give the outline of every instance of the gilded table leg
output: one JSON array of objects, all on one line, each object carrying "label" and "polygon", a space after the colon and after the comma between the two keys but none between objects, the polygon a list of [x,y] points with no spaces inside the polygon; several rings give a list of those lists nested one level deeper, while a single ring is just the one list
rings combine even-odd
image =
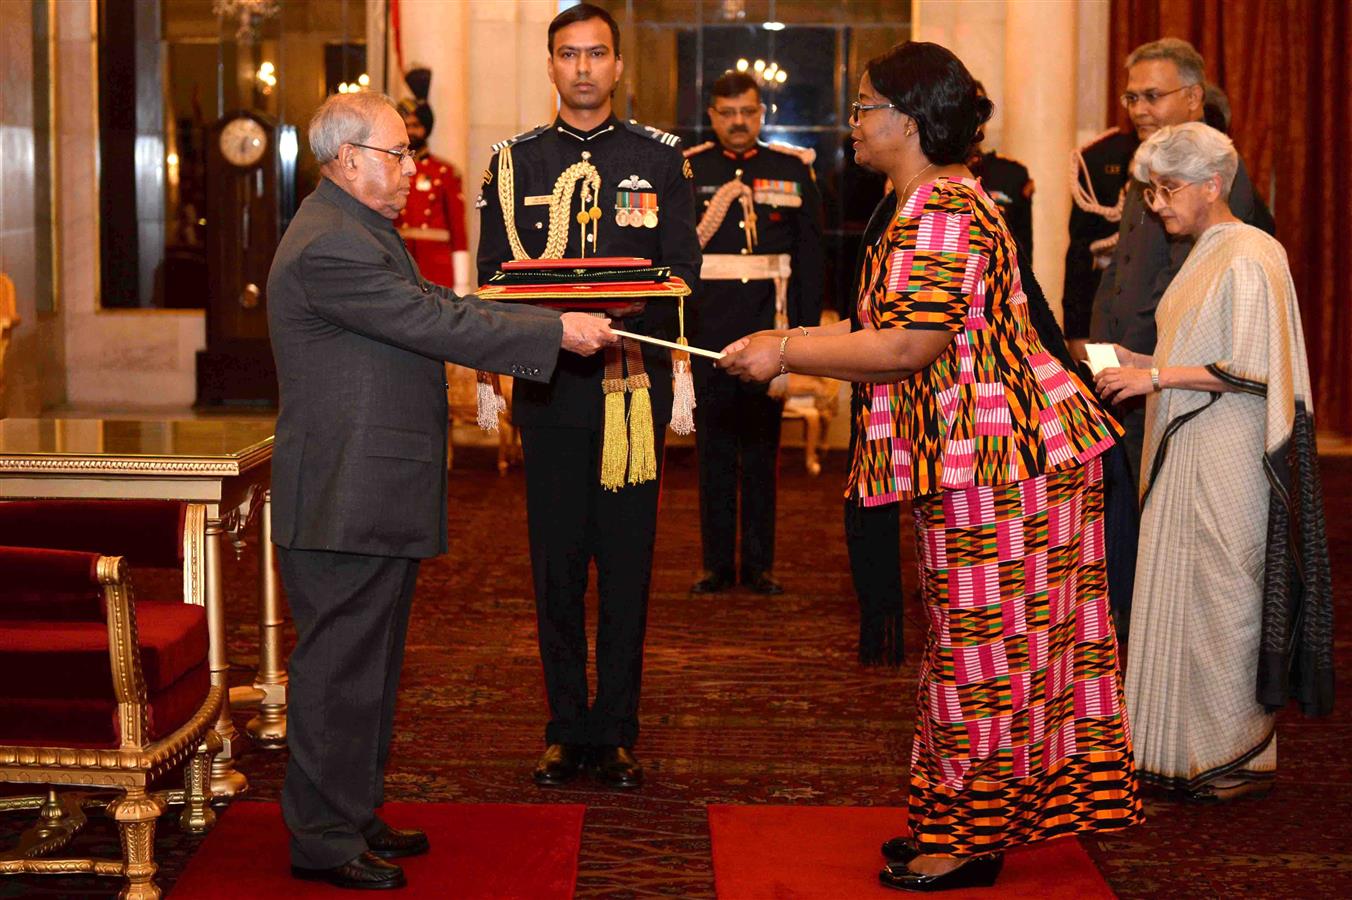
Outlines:
[{"label": "gilded table leg", "polygon": [[221,522],[216,519],[208,519],[205,531],[206,606],[209,632],[209,663],[211,683],[222,687],[223,694],[218,720],[214,727],[222,742],[222,748],[213,760],[211,768],[211,791],[214,796],[230,797],[247,790],[247,778],[235,769],[234,764],[242,749],[240,736],[233,723],[229,698],[227,642],[221,567]]},{"label": "gilded table leg", "polygon": [[286,740],[287,676],[282,658],[282,629],[284,625],[275,562],[275,552],[271,537],[271,491],[264,494],[261,516],[259,553],[260,559],[260,584],[259,667],[255,677],[254,688],[262,693],[258,714],[245,726],[248,733],[260,746],[272,749],[284,747]]},{"label": "gilded table leg", "polygon": [[128,900],[156,900],[162,895],[153,880],[157,868],[153,855],[156,820],[163,811],[163,804],[140,787],[133,787],[109,806],[108,812],[118,822],[123,847],[126,884],[119,896]]},{"label": "gilded table leg", "polygon": [[204,834],[215,824],[216,814],[210,805],[210,796],[207,789],[212,755],[220,751],[221,743],[215,732],[209,730],[195,753],[185,768],[185,796],[179,822],[183,831],[190,834]]}]

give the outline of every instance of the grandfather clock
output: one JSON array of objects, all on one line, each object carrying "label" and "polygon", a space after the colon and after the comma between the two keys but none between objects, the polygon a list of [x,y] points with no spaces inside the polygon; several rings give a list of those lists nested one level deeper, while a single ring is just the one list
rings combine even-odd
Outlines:
[{"label": "grandfather clock", "polygon": [[207,158],[206,191],[208,290],[206,309],[206,349],[197,354],[197,405],[202,406],[241,405],[276,406],[278,397],[276,373],[268,335],[266,281],[279,237],[279,177],[283,177],[278,137],[285,130],[264,115],[249,110],[227,115],[208,129],[206,145]]}]

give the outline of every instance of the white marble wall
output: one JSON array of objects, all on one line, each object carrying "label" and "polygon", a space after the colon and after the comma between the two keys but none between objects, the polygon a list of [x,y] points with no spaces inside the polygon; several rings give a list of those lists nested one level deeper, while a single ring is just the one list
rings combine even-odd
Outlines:
[{"label": "white marble wall", "polygon": [[13,3],[0,6],[0,135],[0,270],[14,282],[19,325],[13,334],[5,361],[4,393],[0,397],[0,416],[33,417],[45,407],[61,402],[63,395],[61,321],[59,311],[38,313],[37,298],[44,281],[50,280],[52,273],[38,271],[35,259],[40,224],[36,218],[34,161],[39,142],[48,138],[34,132],[33,61],[33,22],[31,5]]},{"label": "white marble wall", "polygon": [[58,53],[60,62],[61,179],[58,212],[62,253],[60,305],[64,311],[66,398],[70,406],[144,410],[192,405],[196,396],[195,353],[205,347],[205,319],[201,310],[103,310],[98,303],[97,97],[92,1],[67,0],[57,4]]},{"label": "white marble wall", "polygon": [[1034,269],[1053,309],[1060,313],[1070,200],[1070,155],[1075,147],[1100,133],[1106,126],[1105,103],[1108,73],[1104,64],[1108,46],[1109,0],[913,0],[913,32],[919,40],[935,41],[953,50],[985,85],[997,112],[986,131],[986,146],[1027,164],[1036,187],[1034,202]]}]

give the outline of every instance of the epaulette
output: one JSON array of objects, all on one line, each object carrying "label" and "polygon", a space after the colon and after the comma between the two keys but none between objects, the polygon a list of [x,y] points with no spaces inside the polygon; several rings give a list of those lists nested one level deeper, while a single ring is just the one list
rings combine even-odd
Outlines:
[{"label": "epaulette", "polygon": [[1118,127],[1111,127],[1077,148],[1081,152],[1085,151],[1098,144],[1112,138],[1128,134]]},{"label": "epaulette", "polygon": [[503,140],[493,144],[491,149],[493,153],[498,153],[506,147],[527,141],[532,139],[549,129],[550,125],[545,124],[512,137]]},{"label": "epaulette", "polygon": [[643,125],[635,120],[631,119],[622,122],[627,129],[633,132],[657,141],[673,148],[678,146],[681,139],[676,135],[663,131],[652,126]]},{"label": "epaulette", "polygon": [[715,142],[711,140],[682,150],[684,157],[689,158],[716,146]]},{"label": "epaulette", "polygon": [[811,168],[816,160],[816,151],[811,148],[800,147],[780,142],[772,142],[765,144],[768,148],[779,152],[797,157],[804,165]]}]

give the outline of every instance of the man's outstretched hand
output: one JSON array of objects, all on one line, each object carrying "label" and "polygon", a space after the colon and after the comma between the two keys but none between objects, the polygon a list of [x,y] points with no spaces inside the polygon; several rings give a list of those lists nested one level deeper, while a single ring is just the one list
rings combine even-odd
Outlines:
[{"label": "man's outstretched hand", "polygon": [[563,349],[583,356],[590,356],[603,347],[617,342],[620,338],[612,332],[610,319],[582,312],[568,312],[562,314],[563,334],[561,345]]}]

